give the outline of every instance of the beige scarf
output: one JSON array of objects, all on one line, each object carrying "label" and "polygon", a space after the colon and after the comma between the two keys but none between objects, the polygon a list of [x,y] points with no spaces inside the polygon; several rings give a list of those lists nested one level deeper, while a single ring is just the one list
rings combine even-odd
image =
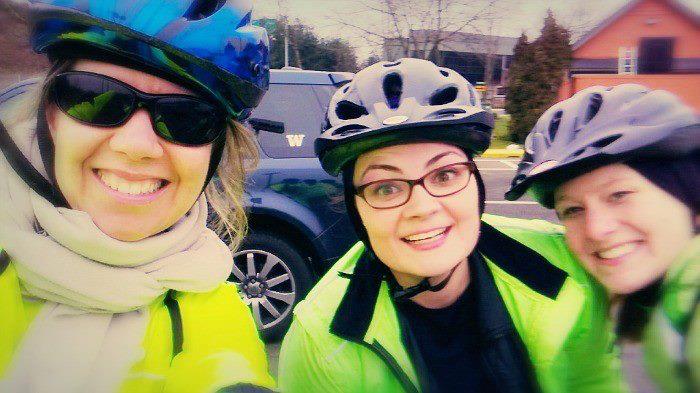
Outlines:
[{"label": "beige scarf", "polygon": [[[105,235],[85,212],[55,207],[30,189],[9,165],[4,156],[0,153],[0,246],[8,252],[17,271],[25,298],[35,298],[46,302],[32,323],[15,355],[8,371],[0,383],[0,391],[23,392],[112,392],[117,390],[133,364],[143,356],[141,345],[148,321],[148,306],[169,290],[200,292],[211,291],[228,278],[232,267],[230,249],[206,226],[207,205],[203,194],[189,212],[168,230],[137,242],[123,242]],[[46,176],[40,156],[34,127],[35,119],[20,124],[9,131],[18,146],[42,174]]]}]

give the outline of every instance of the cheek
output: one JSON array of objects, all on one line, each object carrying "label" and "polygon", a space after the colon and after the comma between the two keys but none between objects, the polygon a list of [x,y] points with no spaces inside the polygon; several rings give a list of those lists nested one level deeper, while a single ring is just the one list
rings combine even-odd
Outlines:
[{"label": "cheek", "polygon": [[565,224],[565,240],[568,246],[579,259],[586,264],[587,255],[584,251],[585,247],[584,236],[582,236],[582,230],[576,226],[571,224]]},{"label": "cheek", "polygon": [[63,115],[54,116],[51,126],[51,136],[54,146],[54,173],[59,188],[73,208],[78,208],[81,186],[85,180],[85,168],[94,157],[99,154],[100,148],[108,140],[110,133],[104,130],[96,129],[74,122]]},{"label": "cheek", "polygon": [[212,146],[188,147],[171,144],[168,144],[165,149],[175,176],[177,177],[177,181],[182,185],[193,186],[202,185],[206,177],[208,171],[212,148]]}]

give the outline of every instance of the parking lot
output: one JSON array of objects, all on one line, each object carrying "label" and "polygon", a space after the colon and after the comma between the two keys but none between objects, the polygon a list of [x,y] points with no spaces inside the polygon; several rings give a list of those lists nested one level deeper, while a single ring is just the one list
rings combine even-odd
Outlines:
[{"label": "parking lot", "polygon": [[[530,198],[526,196],[517,201],[505,201],[503,197],[505,192],[509,189],[510,182],[514,175],[519,159],[506,159],[484,158],[475,160],[484,180],[487,194],[486,211],[488,213],[514,217],[533,219],[544,219],[553,222],[557,222],[556,215],[550,210],[543,208]],[[267,345],[267,352],[270,365],[270,370],[273,376],[277,376],[277,367],[280,343],[272,343]]]}]

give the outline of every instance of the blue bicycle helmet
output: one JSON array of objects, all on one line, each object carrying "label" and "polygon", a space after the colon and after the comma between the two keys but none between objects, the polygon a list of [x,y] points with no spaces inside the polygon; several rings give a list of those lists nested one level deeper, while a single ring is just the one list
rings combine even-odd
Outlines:
[{"label": "blue bicycle helmet", "polygon": [[661,90],[652,90],[637,84],[623,84],[615,87],[594,86],[580,91],[570,98],[554,105],[541,116],[525,141],[525,153],[519,165],[510,189],[505,195],[508,200],[516,200],[527,191],[544,207],[553,208],[553,195],[556,188],[564,182],[588,171],[608,164],[635,159],[674,159],[697,153],[700,149],[700,122],[694,111],[669,92]]},{"label": "blue bicycle helmet", "polygon": [[208,95],[220,103],[233,119],[244,120],[263,97],[269,85],[269,45],[266,30],[251,24],[252,1],[248,0],[31,0],[30,14],[32,21],[32,46],[38,53],[48,53],[50,57],[79,57],[85,50],[90,58],[99,53],[138,64],[148,70],[154,70]]}]

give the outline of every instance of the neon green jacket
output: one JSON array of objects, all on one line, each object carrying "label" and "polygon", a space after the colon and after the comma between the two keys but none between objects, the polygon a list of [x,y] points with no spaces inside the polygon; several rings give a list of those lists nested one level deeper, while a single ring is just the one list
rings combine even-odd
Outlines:
[{"label": "neon green jacket", "polygon": [[700,294],[700,236],[696,236],[667,273],[662,288],[662,296],[659,304],[654,311],[649,324],[645,329],[643,340],[644,358],[647,371],[663,392],[700,392],[700,314],[699,310]]},{"label": "neon green jacket", "polygon": [[[626,391],[620,372],[619,362],[613,346],[613,336],[606,317],[607,302],[604,291],[590,279],[570,253],[564,242],[560,227],[544,221],[523,220],[484,215],[484,221],[490,225],[482,225],[482,233],[477,249],[483,256],[512,322],[526,348],[539,388],[545,392],[613,392]],[[293,323],[282,344],[279,368],[279,386],[283,392],[383,392],[421,391],[420,371],[416,367],[402,341],[401,325],[386,281],[381,281],[375,301],[366,308],[362,306],[363,298],[373,299],[369,292],[352,302],[347,299],[351,280],[362,279],[356,269],[365,247],[359,242],[326,274],[295,310]],[[340,309],[349,305],[352,312],[349,327],[334,325],[333,320],[339,318]],[[364,324],[363,328],[354,334],[337,332],[351,330]]]},{"label": "neon green jacket", "polygon": [[[242,302],[235,287],[225,283],[209,293],[195,293],[173,292],[174,296],[164,295],[150,306],[150,319],[143,342],[144,357],[134,365],[119,391],[127,393],[182,392],[215,392],[241,384],[249,384],[272,388],[274,383],[267,370],[266,356],[249,310]],[[0,331],[0,379],[5,374],[23,336],[42,305],[38,302],[30,302],[23,299],[18,278],[14,266],[0,249],[0,309],[2,324]]]}]

